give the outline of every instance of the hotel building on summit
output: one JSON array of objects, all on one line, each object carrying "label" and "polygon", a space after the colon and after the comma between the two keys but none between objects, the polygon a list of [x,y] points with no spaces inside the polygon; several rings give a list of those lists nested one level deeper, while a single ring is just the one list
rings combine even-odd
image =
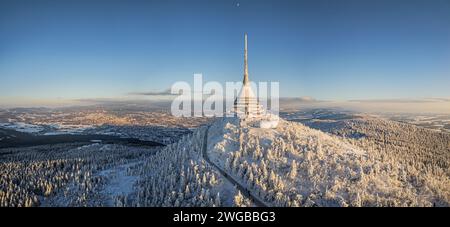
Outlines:
[{"label": "hotel building on summit", "polygon": [[275,128],[278,122],[278,117],[271,114],[266,113],[262,105],[259,103],[258,98],[252,90],[249,78],[248,71],[248,59],[247,38],[247,34],[245,34],[244,62],[244,73],[243,84],[241,89],[239,93],[234,102],[234,112],[241,122],[241,125],[245,125],[250,124],[263,128]]}]

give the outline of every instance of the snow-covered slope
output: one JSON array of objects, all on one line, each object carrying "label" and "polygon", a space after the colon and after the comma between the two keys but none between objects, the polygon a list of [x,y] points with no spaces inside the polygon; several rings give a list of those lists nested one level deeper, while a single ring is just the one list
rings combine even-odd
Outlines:
[{"label": "snow-covered slope", "polygon": [[402,160],[401,156],[393,156],[383,150],[369,149],[365,150],[356,145],[352,145],[341,138],[305,126],[301,124],[282,120],[276,129],[239,128],[236,119],[219,119],[214,122],[209,131],[208,153],[212,161],[219,165],[267,204],[275,206],[431,206],[435,205],[448,206],[450,199],[450,180],[443,169],[427,169]]},{"label": "snow-covered slope", "polygon": [[134,200],[122,199],[130,202],[118,202],[126,206],[143,206],[188,207],[193,206],[202,207],[206,206],[210,207],[215,206],[234,206],[233,200],[236,195],[240,195],[233,185],[228,181],[212,166],[208,164],[202,156],[203,145],[206,128],[202,127],[197,129],[193,134],[187,135],[182,138],[176,143],[169,145],[155,155],[144,160],[139,164],[133,167],[128,170],[128,175],[134,176],[138,176],[138,181],[134,188],[136,191]]},{"label": "snow-covered slope", "polygon": [[399,157],[396,159],[414,162],[418,165],[424,165],[428,168],[439,168],[446,171],[450,178],[450,134],[415,126],[415,125],[403,123],[365,115],[356,115],[356,118],[335,120],[325,119],[314,119],[305,121],[305,125],[337,136],[367,150],[382,150]]}]

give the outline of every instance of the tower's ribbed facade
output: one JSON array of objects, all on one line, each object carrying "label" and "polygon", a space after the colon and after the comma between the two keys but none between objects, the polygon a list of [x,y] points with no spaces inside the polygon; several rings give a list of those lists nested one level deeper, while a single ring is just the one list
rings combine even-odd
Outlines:
[{"label": "tower's ribbed facade", "polygon": [[257,98],[252,90],[249,79],[248,72],[248,62],[247,39],[247,34],[245,34],[244,62],[244,73],[243,86],[238,96],[235,100],[234,105],[234,109],[238,117],[246,119],[256,118],[260,117],[263,111],[262,107],[259,103]]}]

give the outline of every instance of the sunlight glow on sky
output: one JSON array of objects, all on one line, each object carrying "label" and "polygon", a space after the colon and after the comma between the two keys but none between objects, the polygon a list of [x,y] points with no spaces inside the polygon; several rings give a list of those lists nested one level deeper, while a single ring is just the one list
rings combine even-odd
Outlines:
[{"label": "sunlight glow on sky", "polygon": [[0,101],[10,100],[43,99],[123,98],[132,93],[167,90],[175,81],[184,80],[192,83],[193,73],[203,73],[205,81],[241,81],[243,68],[243,35],[246,31],[249,36],[249,63],[250,79],[257,81],[280,81],[281,96],[290,97],[310,96],[319,99],[331,100],[416,98],[431,97],[450,97],[450,0],[344,1],[180,1],[11,1],[0,1]]}]

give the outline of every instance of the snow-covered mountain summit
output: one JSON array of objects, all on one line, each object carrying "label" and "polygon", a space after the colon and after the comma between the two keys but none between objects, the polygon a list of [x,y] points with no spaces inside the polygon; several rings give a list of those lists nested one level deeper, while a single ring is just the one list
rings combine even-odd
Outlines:
[{"label": "snow-covered mountain summit", "polygon": [[350,144],[341,138],[310,128],[299,123],[280,120],[278,127],[274,129],[248,128],[239,127],[237,120],[232,118],[218,119],[211,125],[208,135],[208,154],[211,160],[240,182],[259,199],[272,206],[417,206],[448,205],[449,199],[449,177],[444,173],[439,173],[416,168],[413,164],[409,165],[401,160],[396,160],[384,151],[372,149],[363,149],[358,146]]},{"label": "snow-covered mountain summit", "polygon": [[388,149],[380,149],[379,143],[372,147],[370,142],[363,146],[351,140],[310,128],[300,123],[281,120],[276,128],[267,129],[241,126],[238,118],[219,118],[209,125],[198,129],[192,134],[185,136],[178,142],[168,146],[158,153],[146,159],[128,171],[128,175],[138,175],[139,179],[135,187],[136,202],[127,205],[150,206],[436,206],[450,206],[450,179],[447,171],[437,165],[432,168],[420,162],[415,162],[408,157]]}]

